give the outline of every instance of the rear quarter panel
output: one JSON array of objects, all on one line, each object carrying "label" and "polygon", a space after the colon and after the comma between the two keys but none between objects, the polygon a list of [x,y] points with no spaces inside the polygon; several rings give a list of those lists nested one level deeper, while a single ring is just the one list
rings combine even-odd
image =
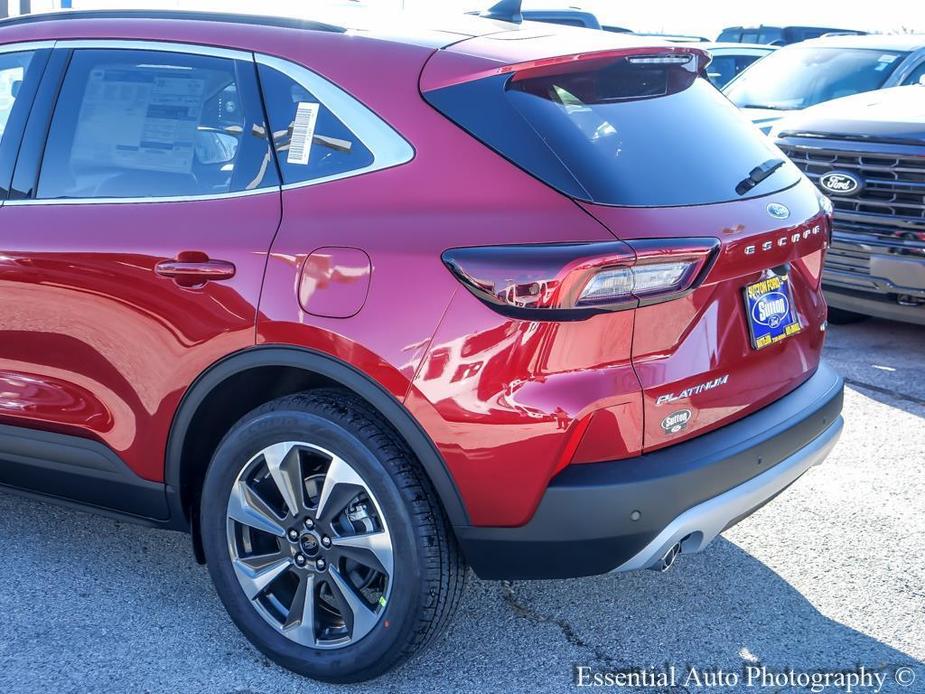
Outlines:
[{"label": "rear quarter panel", "polygon": [[[288,189],[283,192],[283,222],[271,251],[258,321],[258,342],[291,342],[327,351],[364,369],[396,396],[403,399],[440,320],[459,285],[440,260],[441,253],[451,247],[490,244],[577,240],[613,239],[606,229],[567,200],[520,171],[467,135],[424,102],[417,87],[423,59],[418,49],[357,44],[349,62],[302,48],[293,50],[289,58],[323,74],[374,110],[413,146],[415,153],[411,162],[389,169],[319,185]],[[367,301],[356,315],[347,319],[328,319],[309,315],[301,308],[296,291],[298,276],[309,253],[324,246],[361,248],[369,256],[372,270]]]},{"label": "rear quarter panel", "polygon": [[[270,254],[258,321],[258,342],[265,344],[299,344],[331,354],[364,371],[405,404],[436,444],[460,490],[473,523],[511,526],[527,520],[568,445],[577,445],[580,419],[600,405],[619,407],[630,401],[639,412],[639,388],[628,359],[633,317],[564,326],[508,320],[481,304],[458,283],[441,261],[442,252],[453,247],[504,244],[612,240],[612,233],[577,205],[521,171],[465,133],[422,100],[418,87],[419,55],[364,50],[362,44],[347,63],[297,49],[289,56],[320,72],[377,112],[413,146],[415,154],[411,162],[391,169],[314,186],[286,190],[283,194],[283,222]],[[307,256],[316,248],[333,245],[361,249],[371,258],[368,298],[359,312],[346,320],[307,315],[297,297],[298,276]],[[637,451],[641,442],[640,423],[629,420],[626,449]],[[598,369],[597,375],[579,373],[583,368]]]}]

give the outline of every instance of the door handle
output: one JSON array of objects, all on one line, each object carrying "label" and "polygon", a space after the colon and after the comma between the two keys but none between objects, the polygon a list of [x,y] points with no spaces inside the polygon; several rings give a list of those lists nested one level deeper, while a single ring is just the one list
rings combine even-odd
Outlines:
[{"label": "door handle", "polygon": [[200,286],[210,281],[225,280],[230,279],[235,275],[236,269],[234,264],[227,261],[210,259],[203,253],[181,253],[175,260],[166,260],[156,263],[154,270],[157,275],[171,279],[180,286],[187,287],[195,287]]}]

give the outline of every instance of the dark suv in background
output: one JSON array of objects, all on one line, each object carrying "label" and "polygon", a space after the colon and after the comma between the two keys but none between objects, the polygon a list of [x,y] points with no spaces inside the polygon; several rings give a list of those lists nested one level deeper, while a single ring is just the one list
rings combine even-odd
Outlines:
[{"label": "dark suv in background", "polygon": [[835,204],[834,241],[826,260],[823,282],[832,322],[847,322],[868,315],[925,325],[925,85],[914,85],[861,94],[815,106],[787,119],[772,132],[780,148],[806,173]]},{"label": "dark suv in background", "polygon": [[524,20],[555,24],[566,26],[601,30],[602,26],[596,16],[593,13],[570,9],[564,10],[528,10],[521,13]]},{"label": "dark suv in background", "polygon": [[787,45],[827,35],[837,34],[842,35],[863,35],[867,32],[826,27],[792,26],[783,27],[767,26],[762,25],[757,27],[728,27],[722,30],[718,37],[716,42],[754,43],[767,44],[779,46]]}]

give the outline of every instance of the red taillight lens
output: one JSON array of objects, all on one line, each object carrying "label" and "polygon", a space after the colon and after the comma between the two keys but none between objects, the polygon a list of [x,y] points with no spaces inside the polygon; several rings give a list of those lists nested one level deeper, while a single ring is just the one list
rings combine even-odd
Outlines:
[{"label": "red taillight lens", "polygon": [[694,287],[704,276],[719,244],[716,239],[684,239],[525,246],[501,246],[451,249],[443,254],[444,263],[472,293],[502,313],[533,320],[577,320],[600,312],[621,310],[678,298]]},{"label": "red taillight lens", "polygon": [[820,192],[817,192],[820,208],[827,230],[827,238],[826,248],[830,247],[832,242],[832,238],[834,218],[834,204],[829,198]]}]

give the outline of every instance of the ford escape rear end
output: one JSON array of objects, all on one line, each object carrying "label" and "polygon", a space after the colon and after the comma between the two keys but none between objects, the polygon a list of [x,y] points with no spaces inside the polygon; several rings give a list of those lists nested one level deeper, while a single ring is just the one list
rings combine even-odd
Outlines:
[{"label": "ford escape rear end", "polygon": [[633,37],[466,17],[454,24],[391,32],[388,27],[188,13],[87,12],[8,21],[0,29],[0,101],[10,104],[0,142],[3,195],[0,259],[1,484],[156,526],[188,530],[232,619],[257,648],[285,667],[319,679],[345,681],[375,677],[418,651],[444,629],[460,597],[467,564],[485,578],[554,578],[669,566],[678,554],[698,551],[825,458],[840,434],[842,382],[820,359],[826,322],[820,279],[831,223],[828,202],[705,81],[705,53]]}]

